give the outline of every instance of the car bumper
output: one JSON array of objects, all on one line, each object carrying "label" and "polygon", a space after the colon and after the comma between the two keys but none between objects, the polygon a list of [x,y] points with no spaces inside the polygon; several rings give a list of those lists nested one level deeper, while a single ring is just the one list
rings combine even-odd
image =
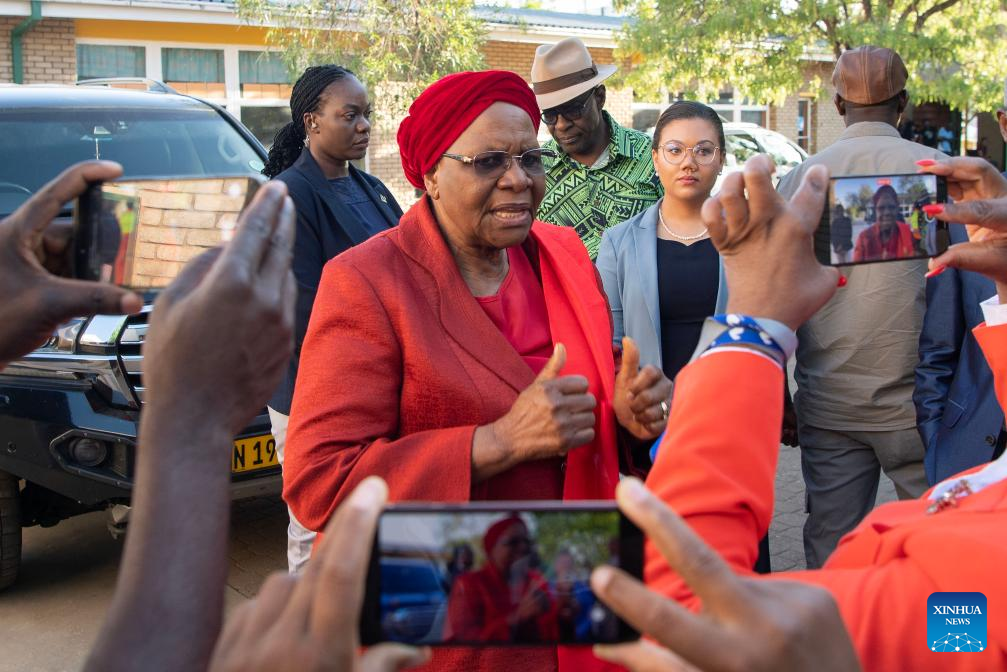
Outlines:
[{"label": "car bumper", "polygon": [[[2,376],[0,380],[0,469],[88,506],[96,506],[106,502],[128,500],[132,489],[135,465],[138,410],[110,405],[89,381],[53,380],[43,378]],[[232,476],[232,491],[235,498],[270,495],[280,493],[280,468],[272,467]],[[90,439],[104,447],[107,457],[95,466],[76,461],[70,446],[80,439]],[[270,430],[268,416],[263,412],[236,438],[268,434]]]}]

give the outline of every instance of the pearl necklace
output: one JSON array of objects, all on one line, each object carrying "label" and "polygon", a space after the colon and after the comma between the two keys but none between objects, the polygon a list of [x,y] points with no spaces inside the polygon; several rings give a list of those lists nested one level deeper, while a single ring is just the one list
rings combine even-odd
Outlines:
[{"label": "pearl necklace", "polygon": [[703,231],[698,234],[690,236],[685,236],[677,233],[668,227],[663,218],[663,214],[659,208],[658,212],[660,225],[667,234],[679,240],[686,241],[693,241],[701,238],[708,234],[708,228],[704,226]]}]

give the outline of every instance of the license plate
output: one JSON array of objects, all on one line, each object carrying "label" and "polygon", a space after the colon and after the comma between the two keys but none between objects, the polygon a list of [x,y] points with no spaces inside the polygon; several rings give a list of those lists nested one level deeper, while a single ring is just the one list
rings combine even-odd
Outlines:
[{"label": "license plate", "polygon": [[274,437],[270,434],[239,439],[234,442],[231,473],[243,473],[276,466],[279,464]]}]

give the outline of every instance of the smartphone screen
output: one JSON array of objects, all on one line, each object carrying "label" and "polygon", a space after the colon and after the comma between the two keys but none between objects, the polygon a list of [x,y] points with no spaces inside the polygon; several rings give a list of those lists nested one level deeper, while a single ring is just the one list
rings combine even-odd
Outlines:
[{"label": "smartphone screen", "polygon": [[108,282],[139,291],[153,290],[168,286],[190,259],[229,240],[234,232],[240,212],[249,201],[260,183],[254,176],[186,179],[158,179],[126,180],[92,184],[76,204],[74,241],[74,275],[79,278]]},{"label": "smartphone screen", "polygon": [[893,175],[837,177],[830,180],[827,206],[815,238],[815,251],[820,263],[834,266],[935,257],[944,252],[950,243],[947,224],[927,216],[922,207],[929,204],[947,202],[946,184],[943,178],[929,174],[902,174]]},{"label": "smartphone screen", "polygon": [[642,574],[643,536],[610,502],[574,503],[524,502],[441,506],[401,505],[388,508],[380,518],[370,570],[361,626],[362,640],[366,645],[388,640],[416,645],[454,646],[588,644],[632,641],[640,636],[595,597],[589,585],[590,571],[602,564],[612,564],[639,578]]}]

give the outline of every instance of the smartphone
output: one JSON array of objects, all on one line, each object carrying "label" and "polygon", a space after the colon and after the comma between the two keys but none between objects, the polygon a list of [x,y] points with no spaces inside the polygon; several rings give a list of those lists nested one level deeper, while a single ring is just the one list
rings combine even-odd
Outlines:
[{"label": "smartphone", "polygon": [[603,564],[613,564],[639,579],[643,573],[643,534],[609,501],[595,502],[485,502],[462,504],[404,504],[389,506],[380,517],[372,552],[361,619],[361,640],[365,645],[391,641],[415,645],[484,646],[616,643],[637,640],[640,635],[595,597],[588,582],[592,569]]},{"label": "smartphone", "polygon": [[935,257],[947,250],[950,241],[947,223],[928,217],[922,208],[928,204],[947,202],[946,180],[941,176],[914,173],[904,174],[836,177],[830,179],[827,204],[814,240],[815,252],[820,264],[837,266]]},{"label": "smartphone", "polygon": [[194,178],[141,179],[91,183],[77,201],[74,214],[73,251],[73,276],[81,279],[110,282],[136,291],[145,292],[165,287],[174,279],[188,260],[229,240],[235,229],[239,215],[263,181],[253,175]]}]

